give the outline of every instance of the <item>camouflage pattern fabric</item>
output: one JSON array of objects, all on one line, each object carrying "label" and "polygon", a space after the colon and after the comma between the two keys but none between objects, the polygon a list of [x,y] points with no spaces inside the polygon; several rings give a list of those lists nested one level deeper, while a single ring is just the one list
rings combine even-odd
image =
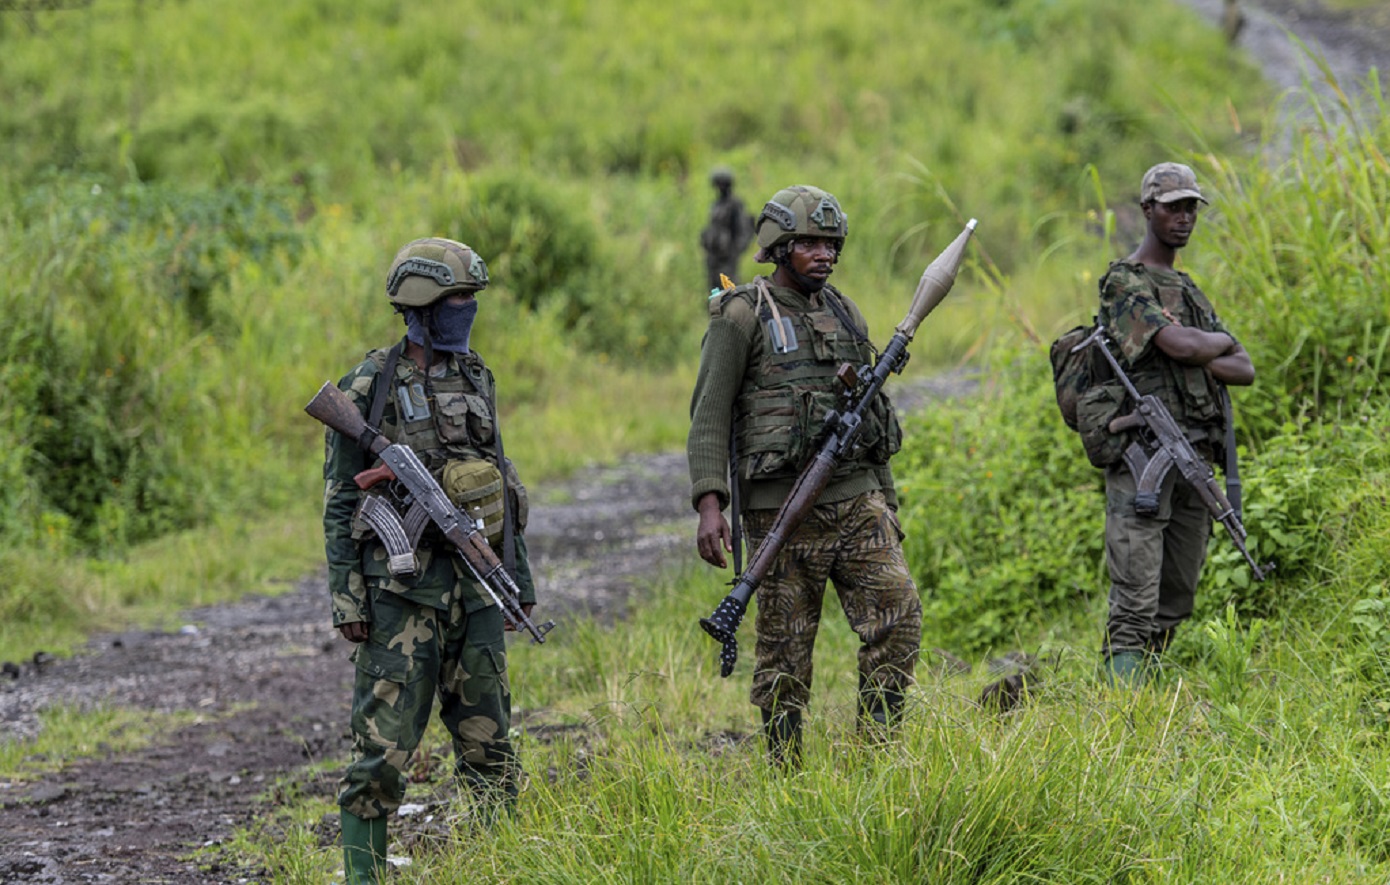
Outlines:
[{"label": "camouflage pattern fabric", "polygon": [[1209,300],[1186,274],[1179,271],[1150,268],[1141,264],[1122,260],[1113,262],[1101,283],[1100,309],[1098,317],[1117,346],[1126,371],[1140,393],[1158,395],[1192,441],[1204,440],[1219,447],[1224,437],[1224,414],[1216,385],[1202,366],[1185,366],[1168,358],[1152,342],[1153,336],[1164,327],[1175,323],[1209,332],[1231,334],[1217,316]]},{"label": "camouflage pattern fabric", "polygon": [[[881,492],[870,492],[844,501],[817,505],[780,553],[757,592],[756,667],[749,699],[763,710],[801,710],[808,705],[812,679],[812,655],[820,620],[827,579],[833,582],[848,623],[862,641],[857,658],[861,684],[867,692],[902,692],[912,681],[921,639],[922,604],[902,553],[900,524]],[[777,514],[772,510],[753,510],[744,515],[751,549],[761,543]]]},{"label": "camouflage pattern fabric", "polygon": [[1106,469],[1107,510],[1105,536],[1107,563],[1111,580],[1105,654],[1122,651],[1160,651],[1174,628],[1190,616],[1212,526],[1210,514],[1194,490],[1173,469],[1161,486],[1158,516],[1150,518],[1137,516],[1134,507],[1136,481],[1124,464]]},{"label": "camouflage pattern fabric", "polygon": [[[451,354],[429,381],[433,396],[428,405],[428,414],[408,421],[398,400],[399,391],[424,390],[424,376],[411,360],[399,360],[381,422],[385,437],[411,447],[439,479],[445,465],[454,460],[496,460],[495,389],[492,373],[476,354]],[[354,518],[362,495],[352,479],[373,463],[356,443],[331,430],[326,431],[324,520],[326,553],[334,625],[368,620],[367,579],[389,576],[386,550],[374,537],[364,536],[365,524]],[[420,575],[396,580],[391,590],[421,604],[447,609],[461,593],[468,612],[491,605],[491,599],[476,584],[456,556],[432,557],[428,549],[420,550]],[[506,461],[509,505],[517,515],[514,545],[517,567],[515,577],[525,604],[536,600],[523,537],[527,507],[526,494],[512,464]],[[368,415],[386,352],[374,351],[338,383],[364,417]],[[440,539],[433,529],[426,530],[423,548]]]},{"label": "camouflage pattern fabric", "polygon": [[[354,515],[362,494],[352,477],[372,465],[356,442],[329,430],[326,442],[324,523],[334,626],[357,621],[370,623],[369,639],[354,649],[356,671],[352,708],[353,760],[344,777],[339,802],[345,810],[367,821],[397,809],[405,792],[404,769],[424,733],[435,696],[440,701],[440,718],[452,737],[458,779],[493,807],[515,795],[519,770],[509,740],[510,698],[501,612],[433,529],[427,529],[417,552],[418,572],[414,575],[391,575],[385,547],[372,535],[364,535]],[[415,450],[431,469],[440,471],[450,460],[496,459],[492,374],[475,354],[450,355],[429,377],[430,396],[412,404],[418,413],[410,420],[397,394],[424,385],[424,377],[412,360],[399,360],[381,422],[384,435]],[[507,461],[509,503],[519,514],[514,538],[517,566],[515,576],[525,604],[536,601],[524,540],[525,492]],[[384,352],[374,351],[338,384],[366,417],[381,375]]]},{"label": "camouflage pattern fabric", "polygon": [[440,718],[452,737],[456,777],[487,807],[506,806],[516,794],[519,769],[508,736],[510,724],[510,693],[502,618],[496,606],[465,614],[460,605],[444,611],[411,602],[376,585],[372,591],[372,626],[368,641],[356,647],[353,657],[356,673],[352,705],[353,758],[342,781],[339,804],[350,813],[367,820],[391,813],[401,805],[406,789],[405,770],[426,729],[434,697],[440,700]]}]

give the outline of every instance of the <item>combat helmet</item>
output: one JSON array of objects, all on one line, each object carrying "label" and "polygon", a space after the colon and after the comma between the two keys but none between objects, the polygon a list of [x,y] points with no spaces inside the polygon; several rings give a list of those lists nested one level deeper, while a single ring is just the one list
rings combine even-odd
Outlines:
[{"label": "combat helmet", "polygon": [[847,218],[834,196],[814,186],[796,185],[778,191],[764,206],[755,223],[757,241],[759,248],[755,260],[762,263],[772,260],[773,248],[798,238],[824,238],[835,239],[842,245],[847,236]]},{"label": "combat helmet", "polygon": [[710,173],[709,178],[711,184],[716,187],[727,186],[731,186],[734,182],[734,175],[732,169],[727,166],[721,165],[713,168]]},{"label": "combat helmet", "polygon": [[402,247],[395,257],[387,274],[386,293],[389,300],[399,309],[424,307],[448,295],[463,292],[479,292],[488,285],[489,279],[485,262],[472,248],[463,243],[448,239],[432,237],[414,240]]}]

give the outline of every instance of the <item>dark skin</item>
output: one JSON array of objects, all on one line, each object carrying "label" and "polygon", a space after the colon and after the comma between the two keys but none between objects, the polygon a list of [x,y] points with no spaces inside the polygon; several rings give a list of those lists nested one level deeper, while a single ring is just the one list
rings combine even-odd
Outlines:
[{"label": "dark skin", "polygon": [[[802,276],[824,284],[833,272],[833,266],[838,260],[839,244],[837,240],[822,238],[804,238],[791,241],[784,264],[780,262],[769,280],[775,285],[809,295],[813,294],[788,271],[788,267]],[[732,534],[717,493],[709,491],[699,499],[696,506],[699,517],[697,531],[697,550],[704,561],[720,569],[727,568],[726,554],[732,552]]]},{"label": "dark skin", "polygon": [[[341,623],[337,628],[342,637],[353,643],[362,643],[368,639],[370,631],[370,622],[358,622]],[[408,340],[402,355],[414,362],[421,372],[426,371],[424,346]],[[442,300],[454,304],[462,304],[475,299],[475,294],[470,293],[455,293]],[[434,364],[438,364],[447,359],[448,352],[439,351],[434,354]],[[535,604],[524,604],[522,608],[527,617],[531,616]],[[506,622],[504,629],[508,632],[515,632],[516,626]]]},{"label": "dark skin", "polygon": [[[1206,332],[1195,328],[1182,326],[1165,310],[1163,315],[1173,323],[1154,334],[1153,343],[1169,358],[1186,365],[1203,366],[1214,379],[1227,385],[1244,386],[1253,383],[1255,370],[1248,354],[1231,336],[1220,332]],[[1129,259],[1150,267],[1173,270],[1178,250],[1186,246],[1196,225],[1199,201],[1195,198],[1186,198],[1165,203],[1152,200],[1141,205],[1148,223],[1144,239]]]}]

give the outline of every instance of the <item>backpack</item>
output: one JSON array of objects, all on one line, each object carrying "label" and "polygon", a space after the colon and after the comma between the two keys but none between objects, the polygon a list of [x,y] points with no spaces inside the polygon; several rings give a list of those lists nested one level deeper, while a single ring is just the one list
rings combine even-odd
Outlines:
[{"label": "backpack", "polygon": [[1051,343],[1050,351],[1056,400],[1065,424],[1080,434],[1083,448],[1093,466],[1103,468],[1120,461],[1129,441],[1129,433],[1114,434],[1109,431],[1109,422],[1126,408],[1128,398],[1105,357],[1096,351],[1096,347],[1106,345],[1103,341],[1075,350],[1096,328],[1092,326],[1076,326]]},{"label": "backpack", "polygon": [[1089,346],[1079,351],[1074,351],[1094,330],[1094,325],[1088,326],[1076,326],[1059,337],[1050,345],[1050,359],[1052,367],[1056,400],[1064,422],[1071,430],[1078,430],[1077,403],[1080,397],[1095,384],[1111,378],[1110,366]]}]

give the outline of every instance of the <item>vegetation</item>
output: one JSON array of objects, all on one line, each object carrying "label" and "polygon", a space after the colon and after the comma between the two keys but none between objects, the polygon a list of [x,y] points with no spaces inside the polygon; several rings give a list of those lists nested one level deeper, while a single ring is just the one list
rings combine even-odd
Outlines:
[{"label": "vegetation", "polygon": [[[0,179],[0,308],[0,645],[8,656],[72,644],[91,627],[213,601],[313,566],[320,430],[299,411],[317,385],[400,333],[379,292],[383,270],[400,243],[426,233],[458,236],[480,249],[493,270],[477,340],[501,381],[509,450],[533,484],[592,460],[680,445],[704,304],[696,243],[713,163],[732,164],[748,202],[796,180],[835,191],[853,220],[841,281],[881,331],[897,321],[917,272],[971,215],[982,219],[971,267],[919,336],[910,373],[964,362],[982,371],[981,394],[912,417],[898,468],[910,560],[927,597],[926,642],[975,659],[1020,646],[1049,662],[1042,695],[1018,714],[991,719],[972,704],[986,673],[951,678],[924,667],[901,740],[866,747],[853,732],[853,640],[827,620],[804,773],[783,779],[764,766],[743,693],[747,663],[727,682],[690,626],[713,601],[708,573],[672,573],[622,632],[582,624],[512,658],[529,784],[516,819],[478,840],[462,801],[438,840],[415,845],[400,881],[453,881],[460,866],[533,881],[1383,881],[1390,870],[1386,767],[1390,509],[1385,357],[1390,338],[1390,230],[1385,219],[1390,123],[1360,129],[1312,120],[1277,161],[1259,149],[1263,97],[1251,72],[1177,5],[1101,0],[879,0],[871,17],[852,4],[815,3],[788,15],[722,2],[474,2],[427,9],[385,0],[350,5],[247,0],[233,19],[219,5],[95,2],[87,12],[0,17],[0,134],[10,148]],[[1238,396],[1251,548],[1280,565],[1272,583],[1253,587],[1231,546],[1217,535],[1193,625],[1180,633],[1161,687],[1117,695],[1095,683],[1094,645],[1104,614],[1100,482],[1054,414],[1043,351],[1050,337],[1090,316],[1097,273],[1137,237],[1136,178],[1156,158],[1189,160],[1217,198],[1184,258],[1253,354],[1260,378]],[[299,797],[239,842],[285,882],[320,881],[337,856],[313,836],[322,803]]]}]

